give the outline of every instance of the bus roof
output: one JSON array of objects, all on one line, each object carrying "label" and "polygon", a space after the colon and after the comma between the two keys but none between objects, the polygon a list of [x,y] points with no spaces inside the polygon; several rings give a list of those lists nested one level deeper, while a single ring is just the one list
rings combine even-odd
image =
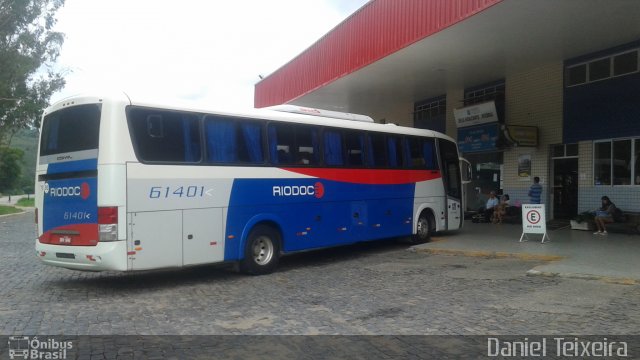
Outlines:
[{"label": "bus roof", "polygon": [[431,130],[406,127],[393,124],[384,124],[376,123],[369,117],[365,115],[354,114],[318,109],[316,113],[312,112],[286,112],[282,109],[291,109],[297,106],[283,105],[270,108],[252,109],[229,109],[213,108],[206,104],[172,99],[167,100],[155,98],[151,99],[145,96],[132,95],[124,92],[114,92],[106,94],[81,94],[68,97],[58,101],[45,110],[46,114],[64,107],[76,104],[94,102],[99,103],[115,101],[128,103],[129,105],[179,111],[184,111],[233,117],[249,118],[296,123],[301,123],[319,126],[325,126],[408,135],[423,136],[441,138],[456,142],[453,138],[439,132]]}]

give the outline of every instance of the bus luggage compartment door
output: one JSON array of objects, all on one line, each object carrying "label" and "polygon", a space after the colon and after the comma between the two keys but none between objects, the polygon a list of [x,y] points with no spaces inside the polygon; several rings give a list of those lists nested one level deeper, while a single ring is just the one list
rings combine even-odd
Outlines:
[{"label": "bus luggage compartment door", "polygon": [[195,209],[183,211],[183,265],[190,265],[220,262],[224,260],[223,215],[221,208],[209,208],[207,209]]},{"label": "bus luggage compartment door", "polygon": [[128,255],[129,267],[133,270],[139,270],[170,267],[178,267],[182,266],[182,210],[174,211],[162,211],[130,213],[129,217],[130,229],[130,234],[128,238]]}]

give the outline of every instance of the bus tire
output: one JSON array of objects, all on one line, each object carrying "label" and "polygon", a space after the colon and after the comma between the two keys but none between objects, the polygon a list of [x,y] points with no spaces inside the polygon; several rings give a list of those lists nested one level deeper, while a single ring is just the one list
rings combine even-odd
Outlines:
[{"label": "bus tire", "polygon": [[267,225],[257,225],[250,232],[245,245],[244,257],[240,264],[240,270],[244,273],[254,275],[262,275],[272,273],[276,268],[279,260],[280,250],[280,233],[272,227]]},{"label": "bus tire", "polygon": [[423,211],[420,215],[417,222],[416,234],[412,236],[412,244],[419,244],[429,242],[433,231],[434,220],[432,214],[427,211]]}]

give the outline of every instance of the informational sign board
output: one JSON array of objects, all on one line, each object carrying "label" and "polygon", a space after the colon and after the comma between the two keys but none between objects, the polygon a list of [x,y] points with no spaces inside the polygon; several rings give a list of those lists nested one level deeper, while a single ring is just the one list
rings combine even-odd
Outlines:
[{"label": "informational sign board", "polygon": [[524,239],[528,239],[527,234],[542,234],[543,236],[541,242],[544,243],[545,239],[550,240],[547,234],[546,223],[545,208],[545,204],[522,204],[522,216],[523,232],[520,239],[520,243]]},{"label": "informational sign board", "polygon": [[459,151],[465,153],[488,151],[496,151],[496,141],[498,138],[499,128],[499,124],[494,123],[492,124],[488,124],[458,129],[458,141]]},{"label": "informational sign board", "polygon": [[498,118],[494,100],[489,102],[481,103],[466,107],[457,109],[454,109],[454,117],[458,128],[496,122],[498,122]]}]

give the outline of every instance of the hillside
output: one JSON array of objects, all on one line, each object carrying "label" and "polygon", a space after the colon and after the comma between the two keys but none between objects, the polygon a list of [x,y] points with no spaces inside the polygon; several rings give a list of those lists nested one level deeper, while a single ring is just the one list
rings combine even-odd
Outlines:
[{"label": "hillside", "polygon": [[22,150],[24,153],[22,164],[21,184],[29,184],[33,187],[37,157],[38,130],[34,129],[35,130],[21,130],[15,134],[10,143],[10,147]]}]

